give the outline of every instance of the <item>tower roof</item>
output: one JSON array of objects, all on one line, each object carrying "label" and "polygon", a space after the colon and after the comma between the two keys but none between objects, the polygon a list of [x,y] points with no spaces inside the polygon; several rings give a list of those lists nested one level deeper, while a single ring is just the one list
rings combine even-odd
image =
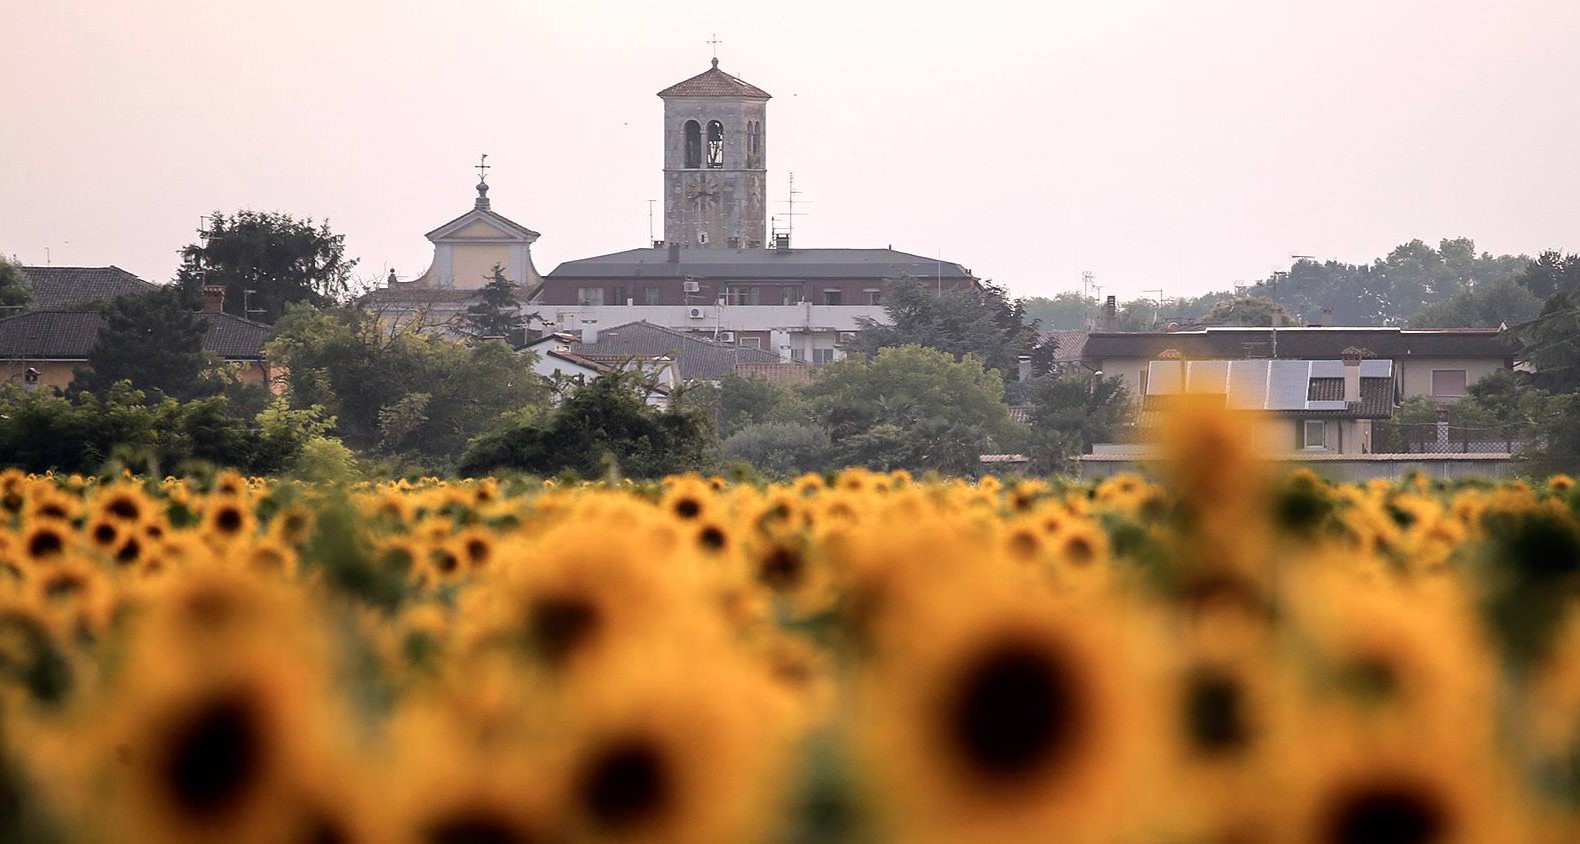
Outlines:
[{"label": "tower roof", "polygon": [[718,68],[718,61],[715,57],[709,70],[662,90],[657,95],[663,98],[682,97],[734,97],[769,100],[772,96],[765,91],[725,72]]}]

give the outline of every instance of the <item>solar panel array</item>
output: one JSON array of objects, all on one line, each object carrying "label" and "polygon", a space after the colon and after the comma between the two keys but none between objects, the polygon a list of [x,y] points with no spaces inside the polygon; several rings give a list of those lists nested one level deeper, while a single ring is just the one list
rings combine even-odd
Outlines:
[{"label": "solar panel array", "polygon": [[[1291,411],[1346,410],[1348,405],[1344,401],[1309,400],[1311,378],[1344,378],[1344,362],[1336,360],[1294,360],[1250,359],[1246,360],[1157,360],[1149,363],[1146,387],[1146,395],[1170,395],[1182,392],[1225,396],[1228,408],[1247,410]],[[1362,378],[1392,378],[1392,360],[1361,360],[1359,373]]]}]

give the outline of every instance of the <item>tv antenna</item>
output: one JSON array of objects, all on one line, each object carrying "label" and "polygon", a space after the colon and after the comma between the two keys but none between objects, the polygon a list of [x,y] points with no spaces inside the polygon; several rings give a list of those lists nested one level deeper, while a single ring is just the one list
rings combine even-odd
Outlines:
[{"label": "tv antenna", "polygon": [[654,241],[654,211],[656,200],[651,199],[647,200],[648,208],[649,237],[648,239],[650,243]]},{"label": "tv antenna", "polygon": [[[781,216],[786,217],[786,235],[790,236],[793,242],[793,235],[794,221],[797,216],[808,216],[808,212],[796,211],[797,199],[803,192],[796,189],[795,184],[794,172],[790,171],[788,175],[787,209]],[[777,217],[774,218],[776,227],[774,232],[777,236]],[[810,204],[804,200],[800,204]]]}]

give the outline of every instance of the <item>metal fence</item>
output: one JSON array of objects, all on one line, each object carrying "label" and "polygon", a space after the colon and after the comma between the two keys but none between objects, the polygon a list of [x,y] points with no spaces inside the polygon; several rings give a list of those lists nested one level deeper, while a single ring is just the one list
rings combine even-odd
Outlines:
[{"label": "metal fence", "polygon": [[1486,454],[1518,452],[1529,443],[1532,431],[1529,425],[1512,425],[1488,427],[1457,426],[1444,423],[1400,423],[1388,421],[1373,422],[1371,451],[1375,453],[1436,454]]}]

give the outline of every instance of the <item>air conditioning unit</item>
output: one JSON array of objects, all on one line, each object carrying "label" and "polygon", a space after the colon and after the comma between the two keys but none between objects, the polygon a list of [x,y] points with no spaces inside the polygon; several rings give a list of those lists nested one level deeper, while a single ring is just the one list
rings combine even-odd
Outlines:
[{"label": "air conditioning unit", "polygon": [[696,293],[700,292],[700,282],[688,280],[683,282],[683,291],[686,293]]},{"label": "air conditioning unit", "polygon": [[704,308],[700,307],[690,307],[688,310],[688,315],[690,319],[701,319],[705,318]]},{"label": "air conditioning unit", "polygon": [[718,340],[723,343],[735,343],[735,333],[732,331],[721,331],[718,335]]}]

